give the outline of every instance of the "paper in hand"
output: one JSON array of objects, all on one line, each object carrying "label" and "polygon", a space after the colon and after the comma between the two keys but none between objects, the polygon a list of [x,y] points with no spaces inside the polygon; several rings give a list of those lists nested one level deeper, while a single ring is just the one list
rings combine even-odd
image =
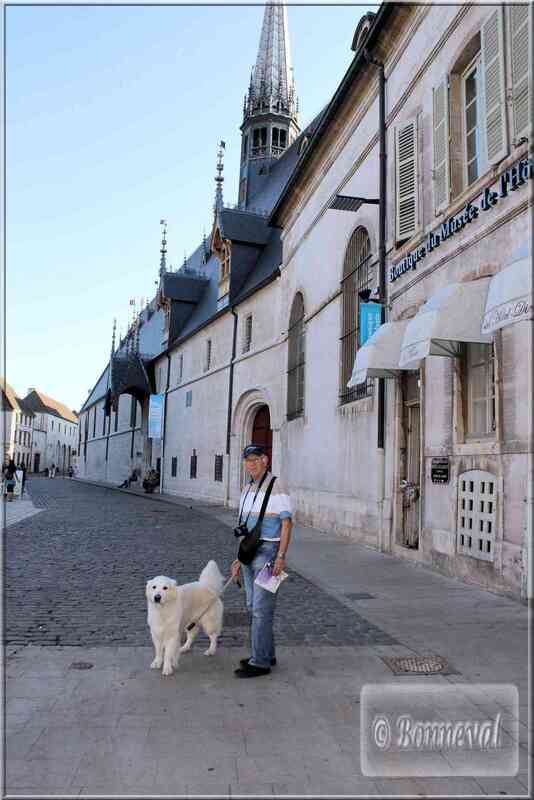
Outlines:
[{"label": "paper in hand", "polygon": [[269,562],[267,562],[257,575],[255,581],[256,584],[273,593],[276,593],[280,585],[288,576],[287,572],[281,571],[278,576],[273,575],[273,565]]}]

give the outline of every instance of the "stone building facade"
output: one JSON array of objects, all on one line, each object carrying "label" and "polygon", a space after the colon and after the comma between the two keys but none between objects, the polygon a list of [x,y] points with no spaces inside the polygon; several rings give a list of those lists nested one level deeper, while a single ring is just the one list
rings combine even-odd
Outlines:
[{"label": "stone building facade", "polygon": [[[532,340],[531,221],[534,178],[530,99],[532,84],[532,9],[528,6],[453,6],[384,4],[359,22],[353,41],[354,59],[328,106],[271,164],[254,197],[254,212],[246,195],[236,211],[218,204],[209,246],[201,246],[180,273],[160,273],[160,291],[113,357],[82,411],[81,473],[106,480],[122,479],[135,461],[161,465],[161,491],[236,505],[243,480],[240,451],[253,438],[271,446],[273,469],[289,484],[299,521],[341,533],[383,551],[514,596],[530,597],[528,557],[532,534]],[[125,415],[124,446],[112,447],[109,412],[122,389],[139,400],[138,428]],[[164,408],[160,440],[148,439],[149,395],[163,394]],[[382,325],[368,338],[375,300],[383,310]],[[384,130],[380,130],[380,97],[384,102]]]}]

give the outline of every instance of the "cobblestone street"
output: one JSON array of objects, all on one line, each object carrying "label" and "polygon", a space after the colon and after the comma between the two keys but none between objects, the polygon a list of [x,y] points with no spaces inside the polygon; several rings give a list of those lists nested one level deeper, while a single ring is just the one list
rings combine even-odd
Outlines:
[{"label": "cobblestone street", "polygon": [[[214,558],[226,573],[236,548],[231,526],[234,515],[221,507],[205,507],[182,498],[150,497],[64,479],[31,478],[28,485],[34,516],[12,520],[5,533],[4,557],[6,702],[6,767],[4,796],[252,796],[529,796],[528,649],[526,608],[516,602],[411,565],[334,535],[295,524],[288,560],[289,578],[281,589],[276,619],[277,667],[257,681],[236,681],[233,671],[248,649],[243,595],[233,586],[225,594],[224,630],[216,656],[204,658],[205,638],[200,634],[191,653],[182,657],[175,673],[167,678],[149,667],[153,653],[146,621],[145,581],[156,574],[169,573],[181,583],[195,579],[208,559]],[[362,712],[364,686],[375,687],[379,695],[394,687],[400,703],[405,686],[453,689],[454,704],[429,708],[432,718],[485,719],[495,711],[494,699],[487,691],[475,702],[464,693],[477,684],[513,685],[519,707],[505,712],[503,750],[517,755],[517,766],[501,775],[491,772],[491,756],[482,772],[472,768],[468,752],[440,753],[437,771],[420,773],[413,767],[413,753],[407,753],[408,772],[398,774],[395,752],[386,770],[376,773],[365,769],[363,753],[371,735]],[[388,659],[435,653],[449,660],[450,670],[434,675],[400,675],[391,670]]]},{"label": "cobblestone street", "polygon": [[[142,496],[134,496],[65,479],[31,478],[29,491],[36,506],[44,509],[42,513],[9,527],[5,554],[6,640],[8,644],[73,645],[148,645],[150,641],[146,620],[145,582],[155,575],[166,574],[183,583],[196,579],[208,560],[214,558],[225,576],[235,555],[236,543],[231,528],[207,514],[181,506],[159,503]],[[276,630],[277,643],[284,645],[302,644],[349,645],[394,644],[396,640],[353,611],[347,617],[347,609],[333,597],[291,569],[291,575],[280,593]],[[231,585],[225,594],[225,619],[221,644],[243,646],[247,623],[243,593]],[[195,646],[203,647],[200,636]]]}]

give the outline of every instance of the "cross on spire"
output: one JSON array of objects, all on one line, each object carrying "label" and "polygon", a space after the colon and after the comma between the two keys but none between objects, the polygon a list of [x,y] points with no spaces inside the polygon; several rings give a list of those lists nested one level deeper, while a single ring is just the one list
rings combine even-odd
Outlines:
[{"label": "cross on spire", "polygon": [[216,190],[215,194],[214,213],[223,208],[223,186],[224,178],[223,174],[224,164],[224,158],[225,142],[221,140],[218,147],[217,158],[217,175],[215,178]]},{"label": "cross on spire", "polygon": [[167,270],[166,267],[166,255],[167,251],[166,247],[167,243],[166,237],[167,229],[167,223],[165,219],[160,219],[160,226],[162,226],[162,245],[160,251],[161,255],[160,262],[160,268],[159,273],[161,277]]}]

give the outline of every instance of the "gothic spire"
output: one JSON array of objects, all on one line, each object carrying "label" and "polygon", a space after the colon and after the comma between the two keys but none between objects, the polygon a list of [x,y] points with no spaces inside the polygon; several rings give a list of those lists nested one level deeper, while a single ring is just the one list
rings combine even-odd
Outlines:
[{"label": "gothic spire", "polygon": [[160,224],[162,227],[162,244],[160,252],[161,253],[160,264],[160,268],[159,273],[160,277],[167,271],[166,266],[166,257],[167,249],[166,251],[167,239],[166,241],[167,223],[165,219],[160,220]]},{"label": "gothic spire", "polygon": [[220,140],[217,156],[217,176],[215,177],[216,191],[215,195],[214,212],[215,213],[223,207],[223,185],[224,179],[223,175],[224,163],[223,164],[224,156],[225,142]]},{"label": "gothic spire", "polygon": [[111,353],[112,357],[115,351],[116,337],[117,320],[118,319],[114,318],[113,323],[112,334]]},{"label": "gothic spire", "polygon": [[273,0],[266,4],[258,52],[250,83],[244,118],[261,111],[276,111],[296,118],[296,97],[292,70],[286,6],[279,0]]}]

